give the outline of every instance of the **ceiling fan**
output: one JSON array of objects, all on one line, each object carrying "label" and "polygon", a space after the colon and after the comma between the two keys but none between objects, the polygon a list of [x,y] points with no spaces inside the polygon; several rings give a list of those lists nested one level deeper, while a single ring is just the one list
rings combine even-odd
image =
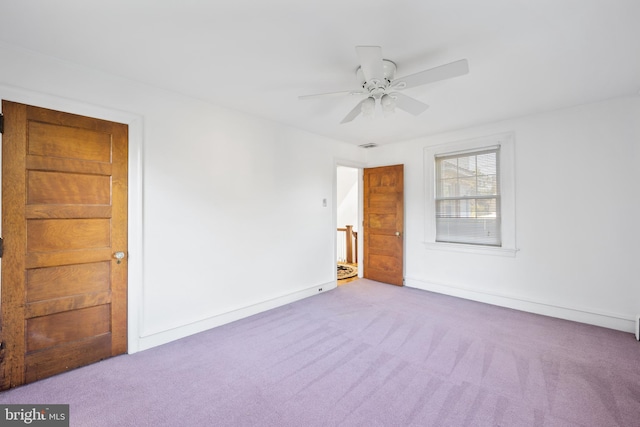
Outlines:
[{"label": "ceiling fan", "polygon": [[360,65],[356,71],[356,76],[361,89],[301,96],[298,96],[300,100],[345,95],[366,95],[344,118],[340,123],[343,124],[351,121],[361,114],[372,117],[375,113],[376,103],[379,103],[385,115],[394,112],[396,107],[416,116],[422,113],[428,108],[427,104],[399,92],[401,90],[463,75],[469,73],[468,61],[464,59],[456,61],[399,78],[395,78],[396,64],[392,61],[382,58],[382,50],[380,46],[356,46],[356,52],[360,61]]}]

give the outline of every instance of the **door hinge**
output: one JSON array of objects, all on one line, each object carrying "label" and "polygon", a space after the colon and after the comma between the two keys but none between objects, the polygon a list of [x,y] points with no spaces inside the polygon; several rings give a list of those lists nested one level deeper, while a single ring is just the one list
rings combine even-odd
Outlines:
[{"label": "door hinge", "polygon": [[2,258],[3,254],[3,238],[0,237],[0,258]]},{"label": "door hinge", "polygon": [[0,115],[0,134],[3,134],[4,132],[4,117],[1,113]]}]

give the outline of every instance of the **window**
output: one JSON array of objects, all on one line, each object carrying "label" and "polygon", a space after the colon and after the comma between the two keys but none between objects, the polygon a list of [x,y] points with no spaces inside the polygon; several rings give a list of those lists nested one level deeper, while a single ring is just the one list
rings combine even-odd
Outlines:
[{"label": "window", "polygon": [[425,218],[425,244],[431,249],[446,250],[514,256],[517,251],[515,241],[515,211],[514,146],[512,132],[470,140],[453,142],[425,148],[425,173],[426,195]]},{"label": "window", "polygon": [[501,246],[499,175],[499,146],[469,153],[435,155],[436,181],[436,195],[435,199],[436,221],[436,241],[441,242],[475,244],[495,246]]}]

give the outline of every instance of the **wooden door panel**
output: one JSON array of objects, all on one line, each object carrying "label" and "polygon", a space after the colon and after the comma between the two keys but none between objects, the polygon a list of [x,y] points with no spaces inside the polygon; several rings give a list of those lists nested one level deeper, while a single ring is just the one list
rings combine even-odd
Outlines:
[{"label": "wooden door panel", "polygon": [[31,269],[27,270],[26,285],[26,302],[30,303],[45,300],[62,298],[66,296],[108,291],[110,287],[110,262],[91,263]]},{"label": "wooden door panel", "polygon": [[27,179],[27,189],[28,187],[27,200],[27,204],[83,204],[87,205],[96,204],[101,204],[106,205],[110,204],[111,193],[111,182],[109,176],[92,175],[63,172],[35,171],[29,171]]},{"label": "wooden door panel", "polygon": [[26,344],[27,354],[36,351],[75,341],[77,341],[110,332],[110,305],[97,306],[68,311],[26,319]]},{"label": "wooden door panel", "polygon": [[402,249],[401,240],[395,234],[391,235],[383,235],[377,234],[371,236],[368,240],[370,250],[373,255],[378,254],[383,254],[387,256],[393,256],[398,253],[398,251]]},{"label": "wooden door panel", "polygon": [[111,134],[80,128],[38,122],[34,120],[49,120],[48,117],[37,117],[29,123],[29,135],[28,154],[45,156],[87,160],[101,162],[111,162]]},{"label": "wooden door panel", "polygon": [[364,265],[364,277],[382,282],[398,285],[403,285],[403,221],[404,217],[403,204],[403,165],[364,169]]},{"label": "wooden door panel", "polygon": [[27,220],[27,252],[48,252],[64,250],[76,250],[102,248],[110,246],[111,225],[109,219],[88,219],[53,219]]},{"label": "wooden door panel", "polygon": [[64,265],[88,263],[109,260],[112,256],[111,248],[101,248],[79,251],[74,250],[51,252],[47,253],[37,252],[28,253],[25,257],[25,267],[29,269],[35,268],[50,267],[58,265]]},{"label": "wooden door panel", "polygon": [[369,181],[371,188],[374,192],[386,191],[390,191],[395,192],[395,188],[400,184],[399,178],[395,170],[391,169],[375,168],[379,170],[373,171],[370,175]]},{"label": "wooden door panel", "polygon": [[393,255],[376,254],[371,256],[370,261],[374,266],[372,269],[372,273],[385,280],[378,280],[387,283],[393,283],[397,271],[402,268],[401,260]]},{"label": "wooden door panel", "polygon": [[397,194],[388,191],[386,192],[382,192],[374,193],[370,194],[370,198],[368,202],[369,207],[377,212],[386,212],[395,213],[397,206]]},{"label": "wooden door panel", "polygon": [[72,369],[96,362],[109,357],[112,355],[112,343],[113,339],[112,334],[108,333],[79,341],[62,344],[58,346],[27,354],[24,359],[24,382],[28,383],[41,379]]},{"label": "wooden door panel", "polygon": [[372,255],[372,259],[377,269],[388,272],[392,272],[396,270],[401,266],[399,260],[391,253],[388,255],[380,254]]},{"label": "wooden door panel", "polygon": [[58,298],[54,300],[49,300],[30,303],[25,306],[25,318],[32,318],[40,316],[45,316],[66,311],[77,310],[100,305],[110,304],[112,300],[110,291],[96,292]]},{"label": "wooden door panel", "polygon": [[2,227],[5,240],[5,254],[2,267],[2,339],[6,344],[5,357],[0,363],[0,388],[10,387],[58,373],[126,351],[127,331],[127,259],[117,262],[111,255],[117,251],[127,252],[127,126],[115,123],[3,101],[3,112],[5,116],[5,133],[3,137],[3,204]]},{"label": "wooden door panel", "polygon": [[386,194],[376,194],[369,202],[369,207],[379,213],[390,213],[395,215],[396,211],[396,205],[397,201],[395,197],[390,197]]},{"label": "wooden door panel", "polygon": [[112,167],[111,163],[91,162],[91,161],[39,156],[27,155],[26,160],[27,169],[30,170],[55,171],[64,171],[72,173],[95,174],[99,175],[112,176]]},{"label": "wooden door panel", "polygon": [[384,232],[384,229],[391,233],[395,233],[397,224],[395,211],[392,213],[380,213],[370,214],[368,217],[369,223],[369,227],[378,231],[379,232]]}]

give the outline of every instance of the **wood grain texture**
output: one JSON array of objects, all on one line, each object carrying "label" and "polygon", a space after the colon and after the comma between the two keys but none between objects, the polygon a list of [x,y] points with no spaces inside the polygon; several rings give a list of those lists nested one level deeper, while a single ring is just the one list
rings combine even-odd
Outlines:
[{"label": "wood grain texture", "polygon": [[25,382],[31,382],[79,367],[102,360],[111,356],[111,344],[112,338],[110,333],[97,336],[83,340],[69,343],[25,355]]},{"label": "wood grain texture", "polygon": [[113,258],[111,248],[86,249],[81,251],[75,250],[58,251],[46,253],[44,252],[36,252],[28,253],[25,258],[25,267],[29,269],[34,268],[50,267],[58,265],[65,265],[107,261],[111,262]]},{"label": "wood grain texture", "polygon": [[[119,161],[113,161],[112,178],[112,203],[113,207],[112,222],[112,245],[113,251],[123,251],[127,254],[128,242],[128,150],[128,127],[123,125],[113,126],[112,133],[113,147],[112,156]],[[118,264],[116,260],[112,259],[112,302],[111,306],[112,314],[112,356],[127,352],[127,275],[128,255]]]},{"label": "wood grain texture", "polygon": [[100,305],[111,304],[111,292],[108,290],[103,292],[85,293],[85,294],[63,297],[56,299],[30,303],[26,305],[25,318],[28,319],[64,312],[71,312],[71,311]]},{"label": "wood grain texture", "polygon": [[127,261],[117,263],[112,254],[117,251],[127,252],[127,194],[128,132],[127,125],[3,101],[6,129],[3,147],[3,230],[6,243],[2,269],[2,339],[8,344],[0,365],[0,388],[11,387],[127,351]]},{"label": "wood grain texture", "polygon": [[26,324],[26,346],[27,352],[31,352],[103,334],[110,331],[110,308],[107,304],[43,316],[27,319]]},{"label": "wood grain texture", "polygon": [[81,205],[57,205],[35,204],[25,206],[25,219],[70,218],[112,218],[112,207],[109,205],[95,205],[91,206]]},{"label": "wood grain texture", "polygon": [[100,218],[84,218],[82,219],[57,219],[27,220],[27,252],[50,252],[64,250],[77,250],[110,247],[111,241],[110,219]]},{"label": "wood grain texture", "polygon": [[107,176],[45,171],[29,171],[27,178],[27,204],[56,204],[109,205],[111,200],[111,178]]},{"label": "wood grain texture", "polygon": [[44,123],[31,120],[28,125],[29,133],[28,154],[69,159],[78,159],[102,162],[111,162],[111,133],[103,133],[92,130],[56,124]]},{"label": "wood grain texture", "polygon": [[363,211],[364,221],[364,253],[363,274],[365,278],[399,286],[403,286],[403,253],[404,219],[403,174],[403,165],[392,166],[364,169],[364,207]]},{"label": "wood grain texture", "polygon": [[105,262],[78,264],[32,269],[27,270],[26,287],[26,302],[31,303],[39,301],[61,298],[72,295],[106,291],[110,289],[110,261]]},{"label": "wood grain texture", "polygon": [[97,162],[91,161],[62,158],[47,157],[31,155],[27,155],[26,160],[26,168],[29,170],[52,171],[62,171],[72,173],[80,173],[98,175],[110,176],[112,168],[111,163]]},{"label": "wood grain texture", "polygon": [[2,260],[1,313],[1,338],[6,347],[4,357],[0,365],[0,387],[4,389],[16,386],[24,383],[24,355],[25,351],[24,328],[25,256],[26,224],[23,217],[26,180],[25,167],[25,143],[27,136],[27,109],[25,105],[11,103],[2,100],[5,130],[2,141],[2,226],[4,241],[4,252]]}]

